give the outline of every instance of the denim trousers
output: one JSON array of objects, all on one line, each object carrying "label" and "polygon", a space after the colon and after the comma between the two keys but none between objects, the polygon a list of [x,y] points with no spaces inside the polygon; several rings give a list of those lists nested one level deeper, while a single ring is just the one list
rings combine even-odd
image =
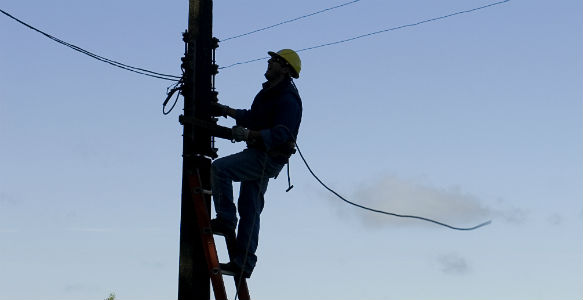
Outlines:
[{"label": "denim trousers", "polygon": [[[237,250],[233,257],[232,261],[250,274],[254,268],[257,260],[255,253],[258,246],[258,239],[260,224],[260,215],[264,206],[264,195],[267,189],[269,179],[276,177],[285,164],[275,162],[263,151],[252,148],[247,148],[241,152],[217,159],[212,163],[211,172],[211,179],[213,200],[218,218],[224,221],[234,229],[237,225],[237,208],[239,213],[240,219],[237,231]],[[232,182],[241,182],[237,207],[234,204]]]}]

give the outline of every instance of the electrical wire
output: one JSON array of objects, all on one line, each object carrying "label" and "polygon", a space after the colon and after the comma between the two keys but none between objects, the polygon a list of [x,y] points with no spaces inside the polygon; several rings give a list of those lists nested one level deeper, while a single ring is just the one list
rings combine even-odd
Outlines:
[{"label": "electrical wire", "polygon": [[457,227],[453,226],[428,218],[412,215],[406,215],[393,213],[371,208],[352,202],[348,200],[326,185],[313,171],[309,165],[296,142],[295,144],[298,152],[302,160],[313,177],[326,189],[345,202],[356,207],[373,212],[402,218],[411,218],[425,221],[429,222],[446,227],[451,229],[463,231],[467,231],[474,230],[479,228],[490,224],[491,220],[482,223],[475,226],[466,228],[462,227]]},{"label": "electrical wire", "polygon": [[[412,215],[406,215],[393,213],[371,208],[352,202],[348,200],[326,185],[314,172],[305,158],[298,145],[296,140],[287,126],[279,125],[275,127],[281,127],[287,131],[294,140],[295,147],[306,167],[313,177],[326,189],[345,202],[353,206],[373,212],[401,218],[411,218],[429,222],[454,230],[465,231],[471,231],[491,224],[491,220],[481,223],[472,227],[456,227],[428,218]],[[243,263],[241,267],[241,274],[237,274],[234,276],[239,276],[236,281],[236,289],[235,300],[237,300],[242,282],[244,272],[249,253],[251,239],[249,239],[246,246],[243,258]],[[268,157],[267,154],[263,162],[262,174],[259,181],[259,186],[265,178],[265,169]],[[260,213],[255,213],[249,235],[253,232],[258,217]],[[257,205],[257,202],[260,196],[261,191],[260,190],[253,205]]]},{"label": "electrical wire", "polygon": [[[301,52],[315,49],[339,44],[344,43],[371,36],[376,35],[387,32],[415,26],[444,19],[455,16],[459,15],[473,12],[487,8],[505,3],[511,0],[505,0],[474,8],[456,12],[445,15],[424,20],[417,22],[399,26],[368,33],[345,39],[327,43],[309,47],[298,50],[295,52]],[[240,65],[263,60],[270,58],[268,57],[263,57],[240,62],[235,63],[219,68],[220,69],[225,69]]]},{"label": "electrical wire", "polygon": [[145,69],[132,66],[113,60],[107,58],[96,54],[77,46],[64,41],[38,29],[26,23],[10,14],[0,8],[0,12],[19,23],[27,27],[32,30],[37,32],[56,42],[72,49],[76,51],[91,57],[97,60],[114,66],[119,68],[139,74],[155,78],[171,81],[179,81],[181,77],[179,76],[165,74],[152,71]]},{"label": "electrical wire", "polygon": [[281,22],[273,25],[268,26],[258,29],[245,33],[237,35],[227,38],[221,40],[221,42],[223,42],[234,39],[249,35],[269,29],[289,23],[302,19],[309,17],[342,7],[361,1],[362,0],[356,0],[352,1],[346,2],[345,3],[331,7],[311,13],[298,17],[284,21]]},{"label": "electrical wire", "polygon": [[[181,92],[179,89],[178,92],[176,96],[173,104],[168,111],[165,110],[166,104],[165,102],[163,105],[162,111],[164,115],[168,115],[173,110],[176,105],[181,94]],[[168,98],[172,96],[172,94],[177,90],[173,90],[175,91],[172,91]]]},{"label": "electrical wire", "polygon": [[301,49],[296,52],[298,52],[316,49],[328,46],[347,42],[362,38],[387,32],[402,29],[407,27],[411,27],[419,25],[426,23],[444,19],[454,16],[458,15],[472,12],[511,1],[509,0],[505,0],[499,2],[493,3],[483,6],[467,10],[455,12],[450,14],[421,21],[414,23],[408,24],[386,29],[381,30],[374,32],[369,33],[346,39],[319,45]]},{"label": "electrical wire", "polygon": [[289,135],[291,136],[294,141],[295,146],[301,158],[308,170],[311,174],[323,187],[343,201],[353,206],[366,210],[373,212],[401,218],[411,218],[429,222],[446,227],[451,229],[465,231],[474,230],[479,228],[490,224],[491,220],[481,223],[472,227],[457,227],[449,225],[445,223],[441,222],[428,218],[412,215],[406,215],[389,212],[371,208],[349,201],[334,190],[327,186],[315,173],[311,168],[300,149],[294,136],[290,130],[286,126],[280,125],[275,126],[280,127],[286,130]]},{"label": "electrical wire", "polygon": [[[179,81],[172,86],[167,87],[167,96],[164,102],[163,103],[162,111],[164,115],[168,115],[174,108],[177,103],[180,96],[182,92],[183,84],[184,86],[183,81],[184,77],[182,77]],[[165,109],[167,104],[175,92],[178,92],[177,95],[173,104],[167,112]]]}]

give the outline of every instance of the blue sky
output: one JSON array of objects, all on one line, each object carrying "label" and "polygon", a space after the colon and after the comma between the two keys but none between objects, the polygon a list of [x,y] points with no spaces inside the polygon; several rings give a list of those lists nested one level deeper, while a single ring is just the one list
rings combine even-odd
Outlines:
[{"label": "blue sky", "polygon": [[[426,223],[371,214],[346,205],[319,186],[297,156],[291,160],[292,192],[286,193],[285,175],[270,183],[262,218],[258,265],[249,284],[253,299],[580,299],[583,295],[582,121],[582,3],[578,1],[512,1],[484,10],[302,53],[303,71],[297,82],[305,108],[298,143],[315,172],[334,189],[354,202],[393,212],[431,217],[456,226],[471,226],[491,218],[493,224],[472,232],[454,231]],[[0,299],[103,299],[112,291],[121,299],[177,299],[182,129],[176,120],[183,102],[167,117],[160,112],[168,82],[137,75],[99,62],[57,44],[0,15],[0,224]],[[186,28],[188,1],[27,1],[5,0],[1,8],[62,39],[111,59],[165,73],[178,74],[183,48],[181,33]],[[287,48],[300,49],[485,5],[489,1],[396,1],[362,0],[349,6],[221,44],[217,52],[218,64],[225,65],[266,56],[266,51]],[[287,1],[214,2],[214,35],[225,38],[343,3],[339,1]],[[216,79],[221,103],[234,107],[247,108],[264,81],[265,61],[223,69]],[[241,150],[244,145],[218,141],[220,156]],[[227,279],[229,294],[233,297],[233,285]],[[232,120],[220,120],[224,126],[232,126]]]}]

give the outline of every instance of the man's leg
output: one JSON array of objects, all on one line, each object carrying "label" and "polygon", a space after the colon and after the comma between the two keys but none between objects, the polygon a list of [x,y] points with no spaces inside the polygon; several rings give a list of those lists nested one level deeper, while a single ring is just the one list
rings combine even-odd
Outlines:
[{"label": "man's leg", "polygon": [[235,161],[227,157],[216,159],[211,166],[211,180],[212,196],[216,213],[217,211],[217,218],[227,223],[228,226],[234,229],[237,223],[236,208],[233,199],[232,179],[228,171]]},{"label": "man's leg", "polygon": [[257,257],[255,253],[258,246],[258,240],[260,225],[260,215],[264,206],[264,195],[266,191],[269,179],[265,176],[253,181],[244,181],[241,183],[240,192],[238,203],[238,207],[240,218],[239,227],[237,233],[237,244],[238,252],[233,262],[244,269],[249,275],[253,270],[257,261]]},{"label": "man's leg", "polygon": [[211,180],[213,199],[218,218],[227,223],[228,226],[235,228],[237,223],[236,208],[233,199],[233,194],[232,181],[238,182],[258,180],[262,175],[266,154],[257,150],[249,149],[244,150],[244,151],[215,160],[212,164],[211,169]]}]

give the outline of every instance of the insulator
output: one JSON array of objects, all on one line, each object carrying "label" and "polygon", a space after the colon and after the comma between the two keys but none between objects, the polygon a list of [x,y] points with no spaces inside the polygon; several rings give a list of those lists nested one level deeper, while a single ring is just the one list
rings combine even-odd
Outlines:
[{"label": "insulator", "polygon": [[218,68],[220,67],[216,64],[212,64],[211,66],[211,70],[210,71],[211,75],[217,75],[219,72]]},{"label": "insulator", "polygon": [[216,102],[214,103],[218,102],[218,91],[214,90],[212,91],[211,92],[211,99],[210,97],[211,102]]},{"label": "insulator", "polygon": [[188,31],[187,29],[186,31],[184,31],[182,35],[183,35],[183,40],[186,44],[187,43],[191,40],[191,36],[189,32]]},{"label": "insulator", "polygon": [[211,40],[212,44],[211,42],[211,46],[214,50],[215,49],[219,47],[219,39],[215,37],[214,36]]}]

